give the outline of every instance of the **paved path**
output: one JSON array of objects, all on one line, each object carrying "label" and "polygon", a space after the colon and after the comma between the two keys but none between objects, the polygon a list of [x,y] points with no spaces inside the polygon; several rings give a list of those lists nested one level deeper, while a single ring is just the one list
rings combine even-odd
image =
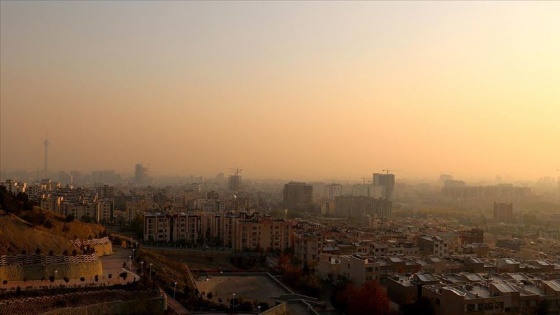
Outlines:
[{"label": "paved path", "polygon": [[191,313],[184,307],[178,302],[174,299],[168,294],[166,294],[167,296],[167,306],[171,309],[177,314],[182,315],[190,315]]}]

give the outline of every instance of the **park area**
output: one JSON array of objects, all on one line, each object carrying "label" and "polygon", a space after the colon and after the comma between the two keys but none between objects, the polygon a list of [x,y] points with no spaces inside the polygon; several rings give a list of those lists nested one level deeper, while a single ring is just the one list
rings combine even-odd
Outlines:
[{"label": "park area", "polygon": [[224,275],[222,274],[213,276],[195,276],[195,280],[199,291],[208,298],[208,293],[212,293],[210,296],[212,301],[217,302],[221,299],[225,305],[230,305],[231,301],[235,293],[235,298],[236,304],[244,300],[251,300],[255,302],[265,302],[271,306],[275,305],[275,299],[272,298],[285,294],[292,293],[286,289],[265,274],[245,275]]}]

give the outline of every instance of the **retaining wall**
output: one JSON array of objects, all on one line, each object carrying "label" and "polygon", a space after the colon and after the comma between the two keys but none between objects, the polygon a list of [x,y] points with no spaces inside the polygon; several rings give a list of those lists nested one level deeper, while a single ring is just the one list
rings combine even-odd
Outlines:
[{"label": "retaining wall", "polygon": [[122,301],[106,302],[87,306],[61,309],[54,311],[43,313],[45,315],[87,315],[110,314],[152,314],[157,315],[164,314],[167,303],[165,297],[146,300]]},{"label": "retaining wall", "polygon": [[100,260],[95,261],[69,264],[70,263],[54,264],[46,265],[42,264],[26,265],[16,265],[0,266],[0,281],[6,280],[11,281],[21,281],[25,279],[30,280],[41,280],[43,277],[47,279],[51,276],[56,276],[57,279],[62,279],[67,276],[70,279],[78,279],[81,277],[91,277],[102,274],[102,264]]}]

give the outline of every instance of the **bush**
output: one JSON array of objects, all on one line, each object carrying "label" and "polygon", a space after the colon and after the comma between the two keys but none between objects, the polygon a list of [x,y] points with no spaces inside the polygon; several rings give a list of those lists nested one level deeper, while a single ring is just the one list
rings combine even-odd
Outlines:
[{"label": "bush", "polygon": [[123,280],[127,280],[126,279],[128,275],[128,274],[127,272],[123,272],[119,275]]},{"label": "bush", "polygon": [[45,228],[50,229],[54,226],[53,225],[51,221],[47,219],[43,225]]},{"label": "bush", "polygon": [[75,220],[75,218],[72,214],[68,214],[70,215],[67,215],[65,221],[67,222],[71,222]]},{"label": "bush", "polygon": [[80,277],[80,281],[83,282],[85,281],[85,278],[84,277]]}]

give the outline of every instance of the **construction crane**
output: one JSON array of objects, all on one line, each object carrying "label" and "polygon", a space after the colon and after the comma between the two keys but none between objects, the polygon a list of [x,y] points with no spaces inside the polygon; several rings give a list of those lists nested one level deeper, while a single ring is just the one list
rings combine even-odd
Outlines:
[{"label": "construction crane", "polygon": [[389,174],[391,172],[395,172],[400,170],[388,169],[383,169],[382,171],[387,173],[385,174]]}]

